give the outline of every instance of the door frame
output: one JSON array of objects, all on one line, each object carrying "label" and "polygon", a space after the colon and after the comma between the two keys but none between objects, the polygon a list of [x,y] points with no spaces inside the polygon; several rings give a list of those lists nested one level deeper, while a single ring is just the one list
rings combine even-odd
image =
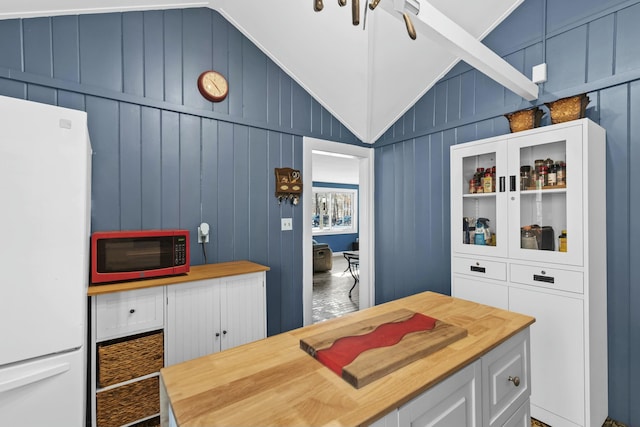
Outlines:
[{"label": "door frame", "polygon": [[311,216],[312,200],[312,151],[317,150],[352,155],[359,159],[359,245],[360,261],[359,306],[360,310],[373,306],[375,299],[374,232],[374,149],[370,148],[334,142],[308,137],[303,137],[303,180],[306,189],[302,194],[303,222],[303,320],[305,326],[313,323],[312,314],[313,265],[312,230]]}]

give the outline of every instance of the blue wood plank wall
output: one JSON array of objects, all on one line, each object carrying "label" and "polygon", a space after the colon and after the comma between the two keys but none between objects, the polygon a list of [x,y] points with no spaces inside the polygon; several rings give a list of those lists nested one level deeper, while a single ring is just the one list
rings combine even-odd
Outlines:
[{"label": "blue wood plank wall", "polygon": [[[379,303],[419,291],[428,289],[450,293],[449,192],[449,149],[451,145],[510,132],[503,114],[564,97],[586,92],[591,98],[586,115],[607,130],[607,189],[609,412],[611,417],[632,426],[640,426],[640,354],[640,288],[632,267],[640,264],[640,231],[636,224],[640,203],[640,192],[633,185],[640,163],[640,28],[640,1],[569,0],[565,1],[527,0],[483,41],[530,78],[532,66],[545,61],[548,65],[548,81],[541,86],[541,98],[531,105],[463,63],[457,65],[440,81],[375,144],[376,175],[376,299]],[[549,124],[548,114],[542,125]]]},{"label": "blue wood plank wall", "polygon": [[[177,10],[101,14],[0,21],[0,94],[87,111],[93,152],[92,230],[187,228],[194,238],[201,221],[210,223],[214,235],[206,247],[208,263],[247,259],[270,266],[267,276],[268,331],[269,335],[302,326],[302,227],[301,208],[286,204],[279,205],[274,195],[274,167],[302,168],[302,136],[307,136],[355,144],[358,140],[298,85],[215,11],[206,8]],[[223,102],[212,104],[200,96],[195,83],[199,73],[212,68],[222,72],[229,79],[230,93]],[[194,265],[205,263],[200,245],[192,237],[191,250]],[[293,217],[294,231],[280,232],[280,217]]]}]

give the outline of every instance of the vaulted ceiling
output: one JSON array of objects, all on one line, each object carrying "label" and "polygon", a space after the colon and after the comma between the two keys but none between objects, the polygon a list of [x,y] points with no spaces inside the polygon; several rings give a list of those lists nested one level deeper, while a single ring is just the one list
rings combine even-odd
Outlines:
[{"label": "vaulted ceiling", "polygon": [[[358,26],[352,24],[352,0],[343,8],[337,0],[325,0],[322,11],[314,11],[315,0],[219,0],[199,1],[177,0],[1,0],[0,5],[0,19],[137,10],[200,7],[209,7],[219,12],[295,80],[363,142],[373,143],[462,58],[467,62],[525,99],[532,100],[537,97],[537,86],[484,46],[480,41],[511,13],[523,0],[381,0],[376,10],[366,10],[366,0],[360,1]],[[409,37],[402,12],[407,12],[418,35],[414,41]]]}]

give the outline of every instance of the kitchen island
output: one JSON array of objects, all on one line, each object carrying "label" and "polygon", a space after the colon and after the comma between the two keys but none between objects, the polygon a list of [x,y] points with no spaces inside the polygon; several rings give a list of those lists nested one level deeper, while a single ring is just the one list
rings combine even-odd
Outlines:
[{"label": "kitchen island", "polygon": [[[455,402],[462,402],[466,425],[502,425],[517,412],[528,418],[529,379],[528,328],[535,320],[531,317],[431,292],[424,292],[324,322],[294,330],[221,352],[161,369],[161,409],[163,425],[191,426],[324,425],[344,426],[365,425],[384,419],[387,424],[398,425],[416,399],[436,393],[448,393],[452,381],[467,381],[469,393]],[[467,329],[467,335],[444,348],[392,372],[361,388],[355,388],[300,348],[301,339],[376,317],[403,308]],[[459,376],[469,371],[470,381]],[[457,414],[455,407],[450,413]]]}]

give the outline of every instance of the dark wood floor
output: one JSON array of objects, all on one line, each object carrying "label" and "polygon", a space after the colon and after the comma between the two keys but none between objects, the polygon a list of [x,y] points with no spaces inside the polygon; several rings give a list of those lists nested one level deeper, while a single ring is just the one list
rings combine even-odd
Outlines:
[{"label": "dark wood floor", "polygon": [[313,322],[316,323],[343,315],[358,310],[359,302],[359,284],[353,289],[351,298],[348,297],[349,289],[354,285],[354,280],[348,270],[348,265],[345,258],[340,254],[335,254],[332,260],[333,262],[332,269],[326,272],[313,273]]}]

